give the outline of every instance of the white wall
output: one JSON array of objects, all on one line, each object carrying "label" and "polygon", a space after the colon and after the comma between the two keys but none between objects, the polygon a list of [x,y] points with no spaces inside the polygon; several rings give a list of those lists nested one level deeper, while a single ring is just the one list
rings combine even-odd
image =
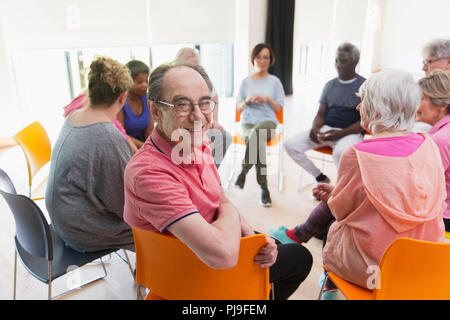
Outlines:
[{"label": "white wall", "polygon": [[382,29],[378,49],[378,59],[376,62],[376,67],[380,68],[396,68],[405,70],[411,72],[416,78],[424,75],[421,70],[422,66],[422,47],[428,42],[436,38],[450,38],[450,0],[383,0],[383,8]]},{"label": "white wall", "polygon": [[236,23],[235,46],[234,60],[235,62],[235,81],[235,93],[239,89],[239,85],[243,78],[249,75],[253,70],[250,60],[250,55],[251,51],[255,45],[261,42],[265,42],[267,14],[267,0],[236,0]]},{"label": "white wall", "polygon": [[10,128],[11,122],[11,117],[17,116],[16,108],[16,104],[13,97],[13,89],[11,81],[11,72],[10,67],[8,61],[8,57],[6,43],[3,32],[2,23],[1,17],[0,19],[0,116],[0,139],[6,134],[3,132],[14,132],[15,128]]}]

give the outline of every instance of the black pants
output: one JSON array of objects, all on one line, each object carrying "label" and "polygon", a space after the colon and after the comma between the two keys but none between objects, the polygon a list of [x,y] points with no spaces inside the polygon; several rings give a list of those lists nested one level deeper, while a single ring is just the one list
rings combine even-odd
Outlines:
[{"label": "black pants", "polygon": [[277,244],[278,254],[276,262],[269,269],[269,279],[273,286],[274,294],[276,300],[285,300],[296,291],[299,286],[306,278],[310,272],[313,260],[312,256],[308,249],[299,244],[282,244],[277,240],[275,240]]},{"label": "black pants", "polygon": [[450,219],[448,219],[444,218],[443,221],[444,219],[445,229],[446,231],[450,231]]}]

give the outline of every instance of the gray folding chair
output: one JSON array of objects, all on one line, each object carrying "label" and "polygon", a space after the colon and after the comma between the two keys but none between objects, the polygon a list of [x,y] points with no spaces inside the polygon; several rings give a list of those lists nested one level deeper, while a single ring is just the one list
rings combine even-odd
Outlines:
[{"label": "gray folding chair", "polygon": [[13,184],[8,176],[4,171],[0,169],[0,192],[9,206],[13,214],[16,226],[14,264],[14,285],[13,300],[16,296],[17,256],[18,256],[29,273],[42,282],[48,284],[48,299],[55,299],[72,292],[82,287],[101,279],[105,278],[107,274],[103,261],[101,261],[104,273],[104,275],[100,276],[66,291],[57,296],[52,297],[52,281],[86,264],[118,250],[119,249],[111,249],[97,252],[83,253],[79,252],[68,247],[49,224],[40,209],[33,200],[26,196],[17,194]]}]

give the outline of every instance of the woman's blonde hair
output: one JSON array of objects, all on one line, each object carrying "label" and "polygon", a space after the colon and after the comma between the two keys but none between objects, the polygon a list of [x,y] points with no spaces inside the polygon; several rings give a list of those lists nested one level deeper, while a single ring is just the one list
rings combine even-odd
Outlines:
[{"label": "woman's blonde hair", "polygon": [[104,104],[111,106],[123,92],[128,91],[133,85],[133,81],[129,70],[127,67],[113,59],[108,57],[101,56],[95,58],[95,60],[91,63],[88,78],[88,94],[91,105],[97,105]]},{"label": "woman's blonde hair", "polygon": [[443,71],[441,70],[434,70],[427,76],[419,80],[418,84],[421,88],[423,93],[426,94],[434,105],[443,106],[447,106],[447,113],[450,114],[450,70]]}]

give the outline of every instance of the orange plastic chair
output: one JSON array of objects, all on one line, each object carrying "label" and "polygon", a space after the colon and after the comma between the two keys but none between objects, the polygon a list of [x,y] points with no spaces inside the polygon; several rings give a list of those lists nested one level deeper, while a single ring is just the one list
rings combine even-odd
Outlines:
[{"label": "orange plastic chair", "polygon": [[[45,198],[42,196],[32,197],[32,185],[33,179],[42,167],[50,161],[51,151],[51,144],[47,133],[42,125],[38,122],[34,122],[20,131],[13,136],[13,139],[19,144],[25,155],[28,170],[29,182],[29,197],[33,200],[39,200]],[[40,190],[45,189],[46,179],[35,189]]]},{"label": "orange plastic chair", "polygon": [[[283,142],[283,122],[284,124],[283,107],[281,110],[275,113],[278,123],[277,131],[274,136],[271,140],[267,141],[266,146],[269,147],[278,146],[278,183],[279,191],[282,192],[283,180],[283,154],[282,150]],[[241,136],[238,130],[235,130],[233,137],[233,145],[234,143],[233,156],[232,171],[230,175],[227,183],[227,187],[229,186],[234,175],[235,169],[234,167],[236,163],[236,149],[235,147],[237,144],[246,146],[245,140]],[[240,113],[236,105],[235,112],[235,129],[240,120]]]},{"label": "orange plastic chair", "polygon": [[[379,281],[376,287],[373,291],[359,287],[350,283],[331,272],[324,266],[328,276],[335,284],[347,299],[355,300],[366,300],[370,299],[379,300],[450,300],[450,268],[450,244],[446,243],[439,243],[406,238],[398,238],[387,248],[381,260],[379,267]],[[323,287],[318,298],[320,299],[323,292]]]},{"label": "orange plastic chair", "polygon": [[239,259],[237,265],[233,268],[222,270],[216,270],[209,267],[205,264],[183,243],[175,237],[159,233],[132,228],[136,251],[136,283],[149,289],[150,293],[146,296],[145,300],[156,300],[160,299],[169,300],[268,300],[271,287],[269,281],[269,269],[255,264],[253,260],[259,250],[267,241],[264,235],[260,234],[242,238],[240,246]]}]

